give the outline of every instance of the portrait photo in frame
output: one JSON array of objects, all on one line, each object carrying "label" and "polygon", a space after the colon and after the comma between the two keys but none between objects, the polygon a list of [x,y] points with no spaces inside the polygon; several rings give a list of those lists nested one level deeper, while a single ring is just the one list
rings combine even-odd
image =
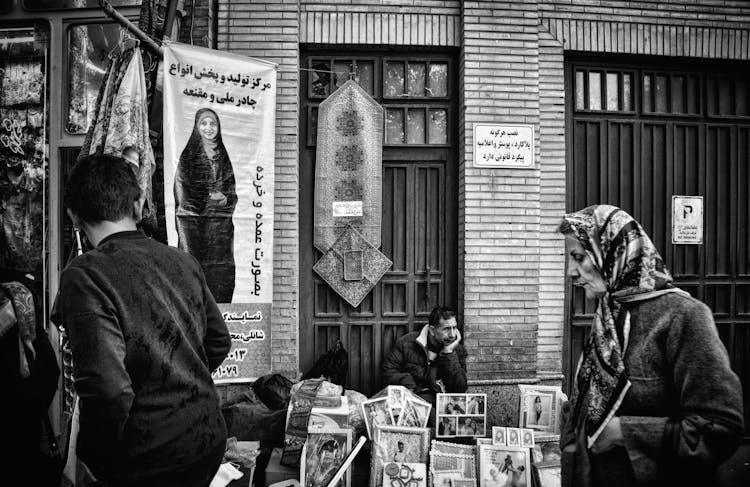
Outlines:
[{"label": "portrait photo in frame", "polygon": [[[326,487],[345,460],[351,448],[351,429],[327,429],[310,431],[303,447],[300,465],[300,478],[304,485],[314,487]],[[336,487],[348,487],[350,483],[350,471],[344,477]]]},{"label": "portrait photo in frame", "polygon": [[479,487],[501,487],[507,485],[512,485],[520,487],[531,487],[530,449],[519,447],[492,445],[481,445],[478,452],[479,462],[479,470],[478,475]]},{"label": "portrait photo in frame", "polygon": [[556,386],[530,385],[519,385],[520,391],[519,427],[524,428],[531,428],[539,432],[554,433],[559,433],[559,419],[560,403],[565,397],[560,388]]},{"label": "portrait photo in frame", "polygon": [[535,446],[534,435],[534,430],[529,428],[521,428],[521,446],[525,448],[532,448]]},{"label": "portrait photo in frame", "polygon": [[386,397],[378,398],[361,402],[362,415],[367,431],[369,439],[373,439],[374,435],[374,426],[393,426],[393,417]]},{"label": "portrait photo in frame", "polygon": [[430,437],[430,430],[426,428],[413,428],[393,426],[375,426],[372,447],[370,470],[370,487],[379,487],[382,483],[384,465],[392,463],[427,463],[429,457]]},{"label": "portrait photo in frame", "polygon": [[496,445],[505,446],[507,443],[507,427],[492,426],[492,439],[491,444]]},{"label": "portrait photo in frame", "polygon": [[520,441],[521,437],[520,428],[506,428],[506,446],[521,446]]}]

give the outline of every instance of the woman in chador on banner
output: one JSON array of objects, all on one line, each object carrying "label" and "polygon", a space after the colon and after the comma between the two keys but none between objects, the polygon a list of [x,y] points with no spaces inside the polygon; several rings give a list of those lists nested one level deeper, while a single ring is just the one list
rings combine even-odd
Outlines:
[{"label": "woman in chador on banner", "polygon": [[218,303],[231,303],[235,282],[235,267],[233,250],[234,232],[232,217],[237,201],[235,177],[229,157],[222,141],[221,128],[218,116],[213,110],[203,108],[196,112],[192,133],[180,157],[175,176],[176,223],[180,248],[187,251],[197,259],[204,271],[208,286]]},{"label": "woman in chador on banner", "polygon": [[570,401],[565,407],[567,419],[561,436],[563,486],[581,486],[710,485],[717,466],[735,451],[743,435],[742,389],[738,378],[731,370],[727,352],[719,337],[710,309],[687,293],[675,287],[660,255],[639,223],[622,209],[600,204],[565,216],[559,230],[566,238],[567,273],[575,285],[583,288],[588,299],[598,301],[588,343],[584,347]]}]

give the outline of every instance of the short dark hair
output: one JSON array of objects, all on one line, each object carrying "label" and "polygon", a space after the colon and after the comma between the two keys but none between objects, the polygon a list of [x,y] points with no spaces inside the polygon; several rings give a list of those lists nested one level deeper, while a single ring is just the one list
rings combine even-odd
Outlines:
[{"label": "short dark hair", "polygon": [[439,325],[440,320],[447,320],[451,318],[456,318],[456,313],[451,309],[446,307],[436,306],[431,312],[429,318],[429,325],[435,327]]},{"label": "short dark hair", "polygon": [[95,154],[80,159],[75,165],[68,176],[65,193],[65,206],[79,217],[88,223],[95,223],[103,221],[118,221],[132,212],[134,202],[140,198],[141,192],[138,182],[130,164],[122,158],[111,155],[101,154]]}]

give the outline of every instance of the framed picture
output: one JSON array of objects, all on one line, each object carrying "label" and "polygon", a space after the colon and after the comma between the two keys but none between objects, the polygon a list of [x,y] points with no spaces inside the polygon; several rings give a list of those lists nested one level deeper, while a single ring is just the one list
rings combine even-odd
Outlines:
[{"label": "framed picture", "polygon": [[463,478],[463,474],[461,470],[447,470],[443,471],[437,471],[431,473],[432,483],[432,487],[454,487],[457,480]]},{"label": "framed picture", "polygon": [[507,443],[507,427],[502,427],[492,426],[492,439],[491,444],[496,445],[505,446]]},{"label": "framed picture", "polygon": [[404,402],[403,407],[398,418],[397,426],[414,427],[426,427],[430,416],[431,404],[410,398],[406,398]]},{"label": "framed picture", "polygon": [[[300,465],[300,477],[308,487],[326,487],[345,460],[351,448],[351,429],[330,429],[321,431],[317,430],[308,433],[307,439],[303,447]],[[350,471],[344,477],[337,487],[345,487],[350,485]]]},{"label": "framed picture", "polygon": [[429,455],[430,430],[426,428],[412,428],[393,426],[375,426],[370,471],[370,487],[380,487],[383,477],[383,469],[385,464],[394,463],[427,463]]},{"label": "framed picture", "polygon": [[437,409],[436,414],[447,415],[465,415],[467,406],[466,399],[467,394],[437,394]]},{"label": "framed picture", "polygon": [[486,394],[466,394],[467,399],[466,414],[469,415],[485,415],[486,399]]},{"label": "framed picture", "polygon": [[453,480],[453,487],[476,487],[476,479],[472,478],[473,479],[459,479]]},{"label": "framed picture", "polygon": [[453,437],[457,436],[457,430],[458,418],[454,416],[438,416],[436,420],[437,424],[437,432],[436,437]]},{"label": "framed picture", "polygon": [[487,435],[486,420],[486,394],[437,394],[436,407],[436,437],[440,438],[459,437],[483,437]]},{"label": "framed picture", "polygon": [[538,484],[542,487],[561,487],[561,465],[559,461],[556,462],[541,462],[532,465],[532,468],[538,477]]},{"label": "framed picture", "polygon": [[458,470],[462,472],[461,478],[472,478],[476,477],[476,461],[474,455],[469,455],[451,454],[432,451],[430,454],[430,471],[433,472]]},{"label": "framed picture", "polygon": [[561,389],[556,386],[528,385],[520,385],[521,395],[519,417],[519,427],[524,428],[531,428],[542,432],[557,433],[559,428],[558,422],[559,410],[559,403],[563,396]]},{"label": "framed picture", "polygon": [[479,461],[479,487],[499,487],[507,485],[522,487],[531,487],[530,452],[528,448],[494,445],[481,445],[478,453]]},{"label": "framed picture", "polygon": [[507,428],[506,445],[509,446],[520,446],[520,428]]},{"label": "framed picture", "polygon": [[369,438],[373,440],[374,430],[374,426],[393,426],[393,419],[386,397],[362,401],[361,405],[363,417]]},{"label": "framed picture", "polygon": [[422,463],[386,463],[383,469],[382,485],[385,487],[427,487],[428,482],[426,464]]},{"label": "framed picture", "polygon": [[460,455],[475,455],[475,445],[470,445],[445,442],[436,440],[432,440],[431,445],[431,452]]},{"label": "framed picture", "polygon": [[525,448],[532,448],[535,446],[534,439],[534,430],[527,428],[521,428],[521,446]]}]

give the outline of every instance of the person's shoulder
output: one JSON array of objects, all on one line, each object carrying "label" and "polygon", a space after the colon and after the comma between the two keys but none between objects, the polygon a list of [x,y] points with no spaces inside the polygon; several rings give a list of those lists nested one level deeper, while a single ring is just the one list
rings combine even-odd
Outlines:
[{"label": "person's shoulder", "polygon": [[711,316],[711,310],[706,304],[685,292],[670,292],[638,304],[639,307],[648,311],[669,312],[673,314],[689,316],[704,315]]}]

